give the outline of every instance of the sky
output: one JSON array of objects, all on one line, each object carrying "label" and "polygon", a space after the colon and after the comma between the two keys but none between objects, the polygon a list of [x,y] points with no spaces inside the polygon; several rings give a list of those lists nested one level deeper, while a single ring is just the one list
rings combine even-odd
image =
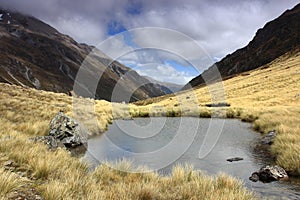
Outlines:
[{"label": "sky", "polygon": [[[255,35],[256,31],[270,21],[282,14],[285,10],[293,8],[299,2],[295,0],[42,0],[0,0],[0,6],[5,8],[19,11],[36,17],[51,25],[62,33],[69,35],[79,42],[96,46],[109,56],[134,69],[142,75],[146,75],[158,80],[181,84],[185,84],[215,62],[238,49],[246,46]],[[155,27],[156,29],[148,29],[144,27]],[[120,53],[111,53],[116,50]]]}]

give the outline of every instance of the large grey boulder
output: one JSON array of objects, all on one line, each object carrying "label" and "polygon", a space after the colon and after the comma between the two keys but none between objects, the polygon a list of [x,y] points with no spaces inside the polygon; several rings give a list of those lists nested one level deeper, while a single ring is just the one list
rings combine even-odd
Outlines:
[{"label": "large grey boulder", "polygon": [[88,133],[86,129],[75,120],[67,116],[63,113],[59,112],[52,120],[50,123],[50,130],[48,135],[53,137],[58,141],[62,143],[67,147],[74,147],[86,144],[87,142],[87,137]]},{"label": "large grey boulder", "polygon": [[277,181],[281,179],[288,178],[288,175],[285,170],[281,167],[276,165],[274,166],[267,166],[269,165],[262,167],[259,171],[252,173],[251,177],[249,177],[250,180],[256,182],[258,181],[267,182]]},{"label": "large grey boulder", "polygon": [[60,112],[56,114],[56,116],[51,120],[50,125],[50,130],[47,136],[39,136],[34,139],[35,141],[39,141],[43,142],[48,145],[49,149],[55,149],[58,147],[64,147],[70,150],[79,147],[83,147],[87,145],[88,131],[88,130],[83,127],[80,123],[73,119],[67,116],[62,112]]},{"label": "large grey boulder", "polygon": [[[42,142],[48,146],[51,150],[53,150],[59,147],[59,144],[53,136],[38,136],[33,139],[36,142]],[[62,144],[60,147],[64,147]]]}]

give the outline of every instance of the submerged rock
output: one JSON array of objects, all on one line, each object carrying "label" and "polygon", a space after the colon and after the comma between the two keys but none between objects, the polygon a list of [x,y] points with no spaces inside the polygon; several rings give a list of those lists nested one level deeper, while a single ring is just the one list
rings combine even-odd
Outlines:
[{"label": "submerged rock", "polygon": [[50,125],[50,130],[48,135],[46,136],[39,136],[35,138],[34,137],[34,141],[38,141],[43,142],[48,145],[49,149],[55,149],[58,147],[64,147],[70,150],[70,149],[84,146],[88,143],[87,142],[88,131],[81,125],[75,120],[67,116],[64,113],[60,112],[51,120]]},{"label": "submerged rock", "polygon": [[251,177],[249,177],[250,180],[256,182],[258,181],[267,182],[277,181],[281,179],[288,178],[288,176],[286,172],[282,167],[276,165],[274,166],[266,166],[262,167],[259,171],[252,173]]},{"label": "submerged rock", "polygon": [[231,158],[227,159],[228,162],[239,161],[243,160],[243,158],[239,157],[233,157],[235,158]]},{"label": "submerged rock", "polygon": [[262,144],[266,144],[270,145],[273,144],[274,140],[276,136],[276,134],[275,130],[271,130],[273,131],[268,132],[266,136],[264,136],[261,140]]}]

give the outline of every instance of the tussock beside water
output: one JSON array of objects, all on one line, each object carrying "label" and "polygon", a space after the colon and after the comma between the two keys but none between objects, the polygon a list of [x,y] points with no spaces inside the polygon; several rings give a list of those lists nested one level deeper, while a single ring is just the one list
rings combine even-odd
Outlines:
[{"label": "tussock beside water", "polygon": [[[158,199],[253,199],[253,194],[245,189],[240,181],[225,175],[210,177],[194,171],[189,167],[184,168],[180,167],[174,168],[173,173],[170,177],[162,177],[155,173],[129,173],[112,169],[106,165],[101,165],[93,172],[89,172],[89,166],[77,158],[71,157],[70,153],[62,149],[50,152],[45,145],[40,143],[33,143],[29,138],[38,135],[46,135],[49,130],[48,124],[58,111],[64,111],[67,115],[72,116],[72,98],[66,95],[23,88],[4,84],[0,84],[0,111],[1,117],[0,122],[2,127],[0,131],[0,152],[3,158],[0,162],[0,167],[4,168],[4,162],[8,160],[13,161],[14,165],[12,172],[5,170],[0,170],[0,196],[7,198],[15,192],[24,193],[34,188],[37,194],[48,200],[67,199],[134,199],[141,199],[145,200]],[[147,107],[139,107],[134,105],[114,104],[104,101],[95,101],[95,113],[86,112],[85,107],[77,107],[76,111],[82,122],[95,134],[104,131],[113,118],[129,118],[133,116],[149,116],[149,112],[159,115],[164,115],[164,108],[158,107],[154,109]],[[132,167],[128,160],[113,164],[120,168],[125,170]],[[89,120],[95,115],[98,127]],[[25,180],[19,178],[17,172],[22,172]],[[90,102],[88,98],[81,101]]]},{"label": "tussock beside water", "polygon": [[[66,150],[49,151],[44,144],[34,143],[28,139],[33,136],[47,134],[49,122],[58,111],[64,111],[67,115],[77,117],[94,134],[104,131],[113,119],[137,117],[160,116],[173,116],[220,117],[237,118],[254,123],[254,128],[263,133],[274,129],[279,133],[272,147],[272,151],[277,158],[276,162],[292,173],[300,175],[300,126],[300,91],[300,52],[293,55],[286,55],[261,69],[249,72],[246,76],[237,76],[224,82],[225,98],[230,107],[210,107],[204,106],[210,103],[225,103],[223,102],[211,102],[211,96],[207,87],[181,92],[174,96],[161,97],[137,103],[141,106],[111,103],[104,101],[95,101],[94,112],[87,110],[85,105],[93,100],[87,99],[81,99],[83,103],[76,108],[76,115],[73,114],[72,103],[72,98],[66,95],[28,89],[4,84],[0,84],[0,108],[1,120],[0,139],[1,167],[6,160],[12,160],[15,166],[14,171],[0,170],[0,196],[7,197],[14,191],[21,191],[25,189],[36,188],[36,192],[46,199],[175,199],[253,199],[254,195],[243,187],[240,181],[222,174],[215,177],[210,177],[200,172],[193,171],[191,167],[175,167],[171,176],[167,177],[162,177],[155,173],[130,173],[114,170],[103,164],[98,167],[94,172],[90,172],[88,165],[73,157]],[[129,162],[124,161],[116,164],[124,169],[132,168]],[[26,173],[24,179],[20,179],[16,172]],[[97,120],[96,124],[89,120],[94,116]]]}]

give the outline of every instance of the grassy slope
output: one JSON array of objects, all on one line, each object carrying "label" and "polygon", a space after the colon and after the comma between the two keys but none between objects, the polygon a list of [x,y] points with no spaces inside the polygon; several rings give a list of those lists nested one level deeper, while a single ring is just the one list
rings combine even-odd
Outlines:
[{"label": "grassy slope", "polygon": [[214,90],[217,95],[222,93],[222,84],[213,85],[209,87],[195,88],[193,90],[185,91],[172,95],[137,102],[138,105],[146,105],[151,111],[151,107],[163,107],[174,115],[193,115],[205,117],[209,117],[213,114],[221,116],[230,117],[240,118],[245,121],[254,122],[254,128],[262,133],[266,133],[274,129],[279,133],[274,143],[271,148],[276,158],[276,162],[292,174],[300,176],[300,106],[300,52],[296,51],[285,55],[258,69],[245,73],[223,82],[226,100],[231,106],[228,108],[208,108],[204,106],[205,104],[219,101],[213,99],[209,89]]},{"label": "grassy slope", "polygon": [[[0,170],[0,196],[6,198],[10,196],[14,190],[26,192],[32,188],[36,188],[37,192],[47,199],[186,199],[249,199],[253,197],[251,193],[247,192],[238,181],[226,176],[210,177],[191,171],[191,169],[175,168],[172,177],[161,177],[156,174],[129,174],[115,171],[103,165],[93,172],[89,172],[87,165],[72,157],[64,150],[49,152],[43,144],[33,144],[28,138],[38,135],[45,135],[48,130],[48,124],[51,118],[60,110],[72,116],[72,98],[66,95],[40,91],[2,84],[0,84],[0,111],[1,117],[0,166],[3,166],[5,161],[10,160],[14,161],[13,172]],[[254,127],[261,132],[266,132],[274,128],[279,132],[272,149],[277,158],[277,162],[289,171],[300,175],[300,149],[299,145],[300,123],[300,93],[299,89],[300,83],[300,52],[290,55],[286,55],[261,68],[225,81],[224,84],[226,101],[232,105],[228,108],[208,108],[203,105],[212,102],[209,88],[218,94],[222,93],[219,87],[199,88],[189,91],[153,99],[138,103],[149,105],[142,106],[114,104],[104,101],[96,101],[95,109],[99,127],[92,125],[89,120],[93,113],[87,113],[83,106],[80,119],[94,132],[104,130],[113,118],[126,118],[132,116],[155,116],[166,115],[170,116],[185,115],[208,117],[214,114],[218,116],[235,117],[254,122]],[[131,166],[127,163],[118,163],[125,169]],[[19,179],[18,171],[22,171],[23,178]],[[91,100],[81,99],[88,102]]]},{"label": "grassy slope", "polygon": [[[104,165],[99,166],[94,172],[90,172],[87,164],[83,163],[77,158],[72,157],[68,152],[62,149],[55,151],[49,151],[44,144],[34,143],[28,138],[35,136],[47,134],[49,121],[60,109],[72,117],[72,98],[66,95],[13,86],[0,83],[0,122],[1,126],[0,133],[0,199],[17,199],[15,192],[31,195],[39,194],[46,199],[54,200],[61,199],[143,199],[253,199],[253,194],[247,191],[239,181],[225,175],[210,177],[188,168],[176,167],[171,177],[162,177],[154,173],[143,174],[139,173],[133,174],[116,171]],[[146,115],[148,107],[138,107],[131,104],[129,110],[127,105],[110,103],[105,101],[96,101],[95,108],[98,121],[98,127],[90,123],[89,119],[93,113],[87,113],[83,105],[80,117],[91,131],[104,130],[113,118],[129,117],[128,111],[135,116]],[[3,170],[5,162],[9,160],[14,161],[9,170]],[[124,162],[117,163],[123,169],[130,167],[130,163]],[[88,98],[81,101],[89,102]]]}]

